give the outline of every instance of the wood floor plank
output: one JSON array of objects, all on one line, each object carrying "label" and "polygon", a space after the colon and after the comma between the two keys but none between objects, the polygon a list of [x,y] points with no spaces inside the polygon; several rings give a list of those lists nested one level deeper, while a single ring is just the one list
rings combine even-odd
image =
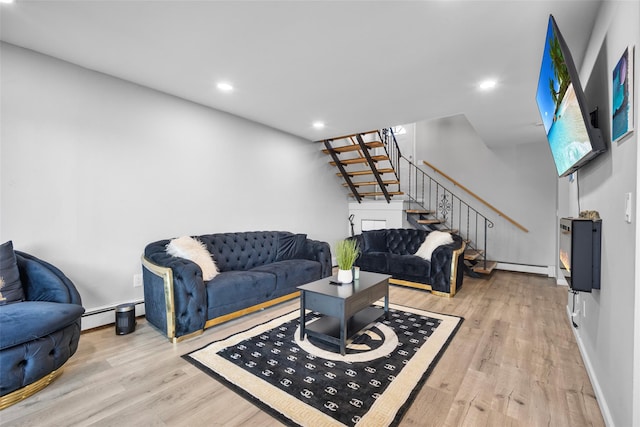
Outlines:
[{"label": "wood floor plank", "polygon": [[444,426],[488,426],[489,414],[495,381],[495,378],[488,374],[471,369],[469,369],[455,397]]},{"label": "wood floor plank", "polygon": [[[554,280],[541,276],[495,270],[489,277],[477,279],[465,277],[463,286],[454,298],[439,297],[424,291],[398,286],[390,286],[390,298],[393,303],[464,317],[462,324],[401,422],[401,426],[589,426],[602,427],[604,423],[566,314],[567,288],[555,285]],[[0,412],[0,425],[15,426],[244,426],[282,426],[279,421],[184,360],[179,356],[257,324],[297,309],[300,301],[293,300],[208,329],[201,336],[173,345],[141,317],[133,334],[116,336],[112,326],[82,334],[78,352],[65,364],[63,374],[49,386],[35,395]]]},{"label": "wood floor plank", "polygon": [[407,426],[423,426],[427,423],[433,426],[443,426],[446,419],[454,397],[451,393],[425,385],[420,391],[413,405],[402,420],[402,425]]},{"label": "wood floor plank", "polygon": [[511,419],[518,420],[524,420],[528,419],[529,407],[529,403],[531,399],[530,390],[530,373],[524,369],[513,367],[505,367],[498,372],[495,386],[493,399],[491,403],[492,410],[505,415]]},{"label": "wood floor plank", "polygon": [[456,337],[460,337],[451,341],[445,356],[438,363],[427,381],[427,385],[433,388],[451,395],[455,396],[465,377],[476,348],[476,344],[483,333],[481,330],[474,328],[468,328],[463,325],[458,331]]}]

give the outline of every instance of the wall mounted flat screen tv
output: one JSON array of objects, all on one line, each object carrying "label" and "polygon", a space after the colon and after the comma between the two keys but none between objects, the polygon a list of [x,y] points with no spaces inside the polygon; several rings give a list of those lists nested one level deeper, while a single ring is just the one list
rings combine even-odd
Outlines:
[{"label": "wall mounted flat screen tv", "polygon": [[606,149],[600,130],[592,125],[586,102],[577,71],[570,52],[559,30],[554,17],[550,14],[546,35],[546,39],[539,78],[536,99],[551,152],[559,177],[567,176],[577,170]]}]

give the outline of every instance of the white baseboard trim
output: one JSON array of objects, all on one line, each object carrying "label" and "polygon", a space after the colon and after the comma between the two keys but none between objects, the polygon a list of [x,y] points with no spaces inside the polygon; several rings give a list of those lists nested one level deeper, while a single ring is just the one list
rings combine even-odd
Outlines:
[{"label": "white baseboard trim", "polygon": [[572,326],[571,308],[567,304],[566,309],[570,326],[572,330],[591,383],[594,390],[595,396],[603,417],[606,427],[615,427],[606,399],[601,388],[589,357],[584,348],[584,345],[579,334],[578,334],[577,329]]},{"label": "white baseboard trim", "polygon": [[[88,310],[83,314],[81,322],[82,323],[81,328],[82,331],[99,327],[111,324],[115,324],[115,309],[118,304],[114,305],[99,307]],[[131,303],[135,304],[135,317],[144,315],[145,313],[144,301],[136,301]]]},{"label": "white baseboard trim", "polygon": [[496,268],[496,269],[503,270],[536,274],[545,275],[549,277],[555,277],[555,266],[542,266],[521,264],[517,264],[501,262],[498,262]]}]

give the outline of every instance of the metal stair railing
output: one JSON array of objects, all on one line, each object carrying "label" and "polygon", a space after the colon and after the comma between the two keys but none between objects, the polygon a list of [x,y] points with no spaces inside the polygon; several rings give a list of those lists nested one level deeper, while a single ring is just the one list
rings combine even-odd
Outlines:
[{"label": "metal stair railing", "polygon": [[[397,181],[401,182],[400,177],[400,159],[402,155],[396,139],[392,128],[384,128],[378,131],[378,135],[382,143],[383,143],[385,152],[394,171],[395,176]],[[400,184],[397,189],[400,190]]]},{"label": "metal stair railing", "polygon": [[487,242],[488,230],[494,227],[494,223],[417,166],[407,158],[400,156],[400,160],[406,162],[409,170],[408,189],[405,193],[410,203],[418,206],[422,209],[431,212],[435,219],[440,220],[443,227],[458,230],[457,232],[467,243],[467,248],[478,251],[482,250],[479,257],[485,269],[487,268]]},{"label": "metal stair railing", "polygon": [[483,263],[483,268],[487,269],[487,242],[488,230],[494,227],[494,223],[474,208],[421,169],[408,159],[402,155],[392,128],[384,128],[378,132],[398,181],[403,182],[400,178],[401,163],[406,161],[408,168],[408,190],[404,191],[410,203],[418,206],[423,210],[430,211],[435,218],[442,221],[440,225],[444,228],[457,229],[457,233],[466,241],[469,249],[477,251],[481,249],[482,251],[478,257]]}]

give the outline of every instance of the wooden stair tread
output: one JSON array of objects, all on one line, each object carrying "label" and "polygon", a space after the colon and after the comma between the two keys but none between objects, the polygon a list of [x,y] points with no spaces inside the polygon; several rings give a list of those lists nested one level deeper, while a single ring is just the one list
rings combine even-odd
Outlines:
[{"label": "wooden stair tread", "polygon": [[[347,171],[347,175],[351,176],[355,176],[372,175],[373,173],[371,170],[367,169],[368,170],[356,171]],[[394,173],[394,169],[392,168],[384,168],[380,169],[376,169],[379,174]],[[339,171],[336,175],[341,177],[342,175]]]},{"label": "wooden stair tread", "polygon": [[443,223],[443,221],[439,219],[421,219],[416,221],[420,224],[439,224]]},{"label": "wooden stair tread", "polygon": [[[378,181],[366,181],[362,182],[352,182],[353,185],[357,187],[362,186],[369,186],[378,185]],[[384,185],[390,185],[399,184],[399,180],[390,180],[386,181],[382,181]],[[345,187],[349,187],[347,183],[345,183],[341,184]]]},{"label": "wooden stair tread", "polygon": [[482,261],[470,268],[475,272],[481,274],[490,274],[497,266],[497,262],[495,261],[487,261],[486,263],[486,267],[485,269],[484,262]]},{"label": "wooden stair tread", "polygon": [[[332,147],[333,151],[337,153],[341,153],[350,152],[361,150],[361,146],[358,144],[353,144],[351,145],[347,145],[335,147]],[[369,149],[378,148],[384,147],[384,144],[380,141],[373,141],[365,143],[365,144]],[[331,152],[326,148],[321,151],[325,154],[329,154]]]},{"label": "wooden stair tread", "polygon": [[[356,157],[356,158],[340,160],[340,163],[344,165],[359,164],[364,163],[368,163],[367,159],[364,157]],[[388,156],[384,155],[378,155],[376,156],[371,156],[371,159],[375,162],[389,160]],[[330,162],[329,162],[332,166],[336,166],[336,162],[332,161]]]},{"label": "wooden stair tread", "polygon": [[474,260],[481,256],[483,252],[482,250],[471,249],[467,249],[464,253],[464,259],[467,260]]},{"label": "wooden stair tread", "polygon": [[404,211],[408,214],[428,215],[434,213],[434,211],[425,210],[419,209],[408,209]]},{"label": "wooden stair tread", "polygon": [[[381,196],[385,196],[383,192],[365,192],[364,193],[360,193],[358,194],[362,197]],[[389,191],[386,193],[390,195],[390,196],[399,195],[403,195],[404,193],[405,192],[397,191]],[[354,197],[353,193],[349,193],[349,197]]]}]

